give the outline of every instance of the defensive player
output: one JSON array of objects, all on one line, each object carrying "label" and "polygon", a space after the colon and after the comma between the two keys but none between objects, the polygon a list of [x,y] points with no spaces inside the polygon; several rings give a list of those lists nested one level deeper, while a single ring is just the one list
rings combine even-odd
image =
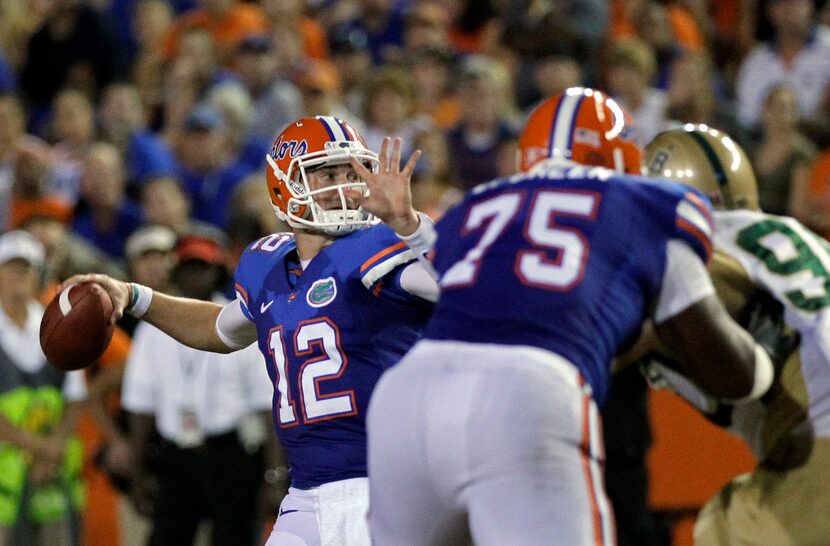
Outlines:
[{"label": "defensive player", "polygon": [[[449,544],[469,526],[475,544],[611,544],[615,541],[611,511],[602,486],[599,405],[606,394],[611,358],[635,338],[645,317],[653,317],[659,337],[674,347],[686,373],[711,395],[744,401],[763,395],[772,380],[772,366],[766,353],[731,319],[717,299],[704,265],[711,249],[710,209],[704,198],[688,187],[639,177],[641,152],[629,139],[624,114],[615,101],[592,89],[572,88],[542,103],[531,115],[519,141],[521,174],[476,187],[439,221],[433,262],[441,278],[441,298],[423,336],[401,363],[383,375],[372,398],[368,417],[372,539],[383,545]],[[371,210],[381,219],[412,217],[406,189],[388,185],[354,161],[353,166],[366,179],[374,199]],[[432,245],[435,235],[427,223],[396,226],[415,252]]]},{"label": "defensive player", "polygon": [[[275,428],[289,460],[292,485],[281,506],[280,513],[268,544],[368,545],[365,416],[370,393],[382,372],[398,361],[421,333],[439,289],[415,256],[389,227],[378,223],[363,209],[367,187],[348,162],[353,158],[366,171],[400,185],[411,176],[419,152],[400,170],[400,141],[385,141],[380,157],[366,148],[362,139],[349,124],[327,115],[296,121],[276,139],[269,155],[268,186],[277,216],[293,227],[293,233],[279,233],[256,241],[244,252],[236,272],[237,300],[223,308],[212,303],[176,298],[98,275],[80,276],[66,282],[97,281],[109,291],[118,314],[125,308],[192,348],[222,352],[237,350],[257,341],[275,388],[273,410]],[[420,222],[414,215],[406,221]]]},{"label": "defensive player", "polygon": [[686,126],[659,134],[646,148],[648,171],[654,175],[685,181],[708,195],[713,203],[716,253],[709,267],[717,292],[731,314],[739,320],[746,320],[749,304],[765,293],[776,300],[774,320],[783,320],[800,335],[800,347],[778,368],[772,388],[762,399],[733,409],[687,390],[689,385],[675,385],[701,408],[748,442],[759,463],[754,471],[730,482],[708,502],[699,515],[694,532],[696,545],[748,544],[825,544],[830,538],[830,494],[827,487],[830,463],[830,294],[830,248],[826,241],[792,218],[769,215],[760,211],[754,173],[743,150],[726,134],[704,126]]}]

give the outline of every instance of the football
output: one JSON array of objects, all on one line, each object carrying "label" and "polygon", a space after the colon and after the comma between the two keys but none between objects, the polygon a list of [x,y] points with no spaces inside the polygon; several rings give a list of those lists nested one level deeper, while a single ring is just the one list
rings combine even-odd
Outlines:
[{"label": "football", "polygon": [[75,370],[88,366],[101,356],[112,338],[114,325],[108,322],[114,308],[111,299],[103,288],[93,282],[69,286],[55,296],[46,308],[40,327],[40,343],[47,360],[55,367],[63,371]]}]

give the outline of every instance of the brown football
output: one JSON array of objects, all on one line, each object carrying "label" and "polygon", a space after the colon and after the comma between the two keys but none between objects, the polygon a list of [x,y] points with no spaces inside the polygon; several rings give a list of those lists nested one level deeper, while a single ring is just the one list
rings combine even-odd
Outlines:
[{"label": "brown football", "polygon": [[114,308],[111,299],[102,287],[92,282],[69,286],[55,296],[46,308],[40,327],[40,343],[47,360],[54,366],[63,371],[75,370],[88,366],[98,359],[107,347],[113,335],[114,325],[108,322]]}]

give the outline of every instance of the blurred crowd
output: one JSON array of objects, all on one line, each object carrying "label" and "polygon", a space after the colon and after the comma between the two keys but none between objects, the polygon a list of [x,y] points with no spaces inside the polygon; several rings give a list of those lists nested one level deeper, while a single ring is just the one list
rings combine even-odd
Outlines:
[{"label": "blurred crowd", "polygon": [[[0,231],[23,229],[36,237],[43,249],[38,297],[46,303],[59,282],[78,272],[99,271],[174,293],[194,285],[181,279],[184,262],[196,260],[212,267],[205,298],[225,292],[239,255],[250,241],[281,229],[273,213],[264,180],[265,159],[275,136],[293,121],[306,116],[333,115],[352,123],[375,151],[385,136],[401,137],[404,158],[417,148],[425,151],[412,180],[416,207],[436,218],[466,190],[482,182],[515,172],[516,140],[521,120],[540,100],[574,85],[589,85],[613,95],[633,117],[638,142],[644,145],[664,129],[684,123],[702,123],[726,131],[747,149],[757,174],[763,210],[793,216],[818,232],[830,237],[830,3],[815,0],[6,0],[0,3]],[[111,350],[87,375],[90,397],[99,401],[97,423],[82,424],[86,446],[88,501],[99,512],[85,519],[83,544],[118,544],[117,527],[102,503],[115,473],[126,480],[123,488],[139,507],[148,495],[130,484],[130,463],[118,435],[128,434],[102,417],[120,415],[117,395],[135,324],[124,320]],[[96,478],[97,467],[107,469],[108,479]],[[141,535],[127,531],[124,543]]]}]

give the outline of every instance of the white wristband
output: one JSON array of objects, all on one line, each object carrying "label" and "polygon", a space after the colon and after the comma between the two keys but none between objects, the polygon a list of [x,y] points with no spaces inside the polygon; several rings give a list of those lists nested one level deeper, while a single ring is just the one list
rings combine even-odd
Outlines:
[{"label": "white wristband", "polygon": [[774,377],[774,369],[771,361],[767,353],[761,346],[755,343],[755,362],[753,386],[751,392],[745,396],[738,399],[732,399],[726,400],[732,404],[739,404],[746,403],[761,397],[768,391],[772,384]]},{"label": "white wristband", "polygon": [[415,232],[408,236],[397,235],[415,254],[418,260],[433,280],[438,281],[439,276],[433,265],[426,256],[436,242],[438,235],[433,221],[429,216],[422,212],[417,212],[420,222],[418,227]]},{"label": "white wristband", "polygon": [[151,303],[153,295],[153,290],[146,286],[136,283],[130,283],[131,291],[131,300],[128,306],[127,311],[135,317],[140,319],[146,313]]},{"label": "white wristband", "polygon": [[420,222],[418,227],[415,232],[408,236],[397,235],[406,245],[417,254],[424,254],[431,250],[437,239],[437,232],[435,229],[433,220],[429,216],[422,212],[417,212]]}]

